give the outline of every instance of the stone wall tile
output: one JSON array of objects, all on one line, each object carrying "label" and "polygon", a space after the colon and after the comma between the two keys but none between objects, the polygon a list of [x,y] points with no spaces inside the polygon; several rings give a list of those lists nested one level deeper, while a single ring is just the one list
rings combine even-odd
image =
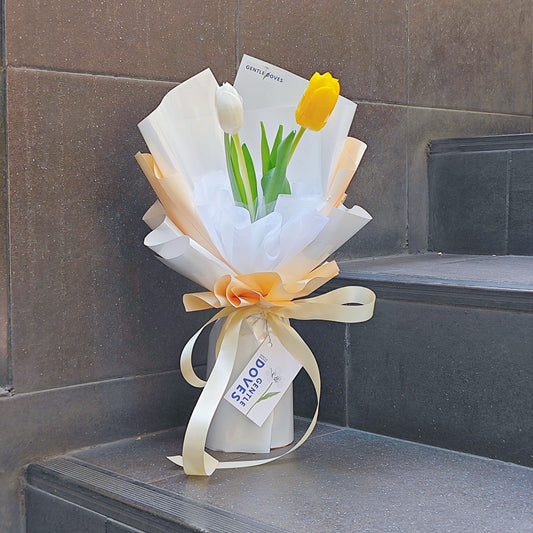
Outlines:
[{"label": "stone wall tile", "polygon": [[259,3],[248,0],[239,3],[239,57],[244,53],[275,64],[308,79],[315,71],[329,71],[340,80],[342,94],[350,98],[406,103],[407,97],[407,10],[405,1],[395,0],[384,2],[356,2],[345,0],[310,2],[303,0],[281,0]]},{"label": "stone wall tile", "polygon": [[484,0],[412,0],[410,4],[409,55],[409,104],[421,106],[532,115],[532,30],[533,4],[528,0],[491,1],[490,7]]},{"label": "stone wall tile", "polygon": [[118,379],[27,394],[20,394],[7,398],[0,398],[0,426],[2,430],[2,445],[0,449],[0,468],[2,472],[2,482],[0,486],[0,529],[7,532],[21,532],[22,466],[42,458],[55,456],[80,448],[162,430],[185,424],[192,410],[199,391],[186,384],[177,371],[132,378]]},{"label": "stone wall tile", "polygon": [[350,427],[520,464],[531,465],[531,457],[528,451],[532,428],[531,401],[531,347],[533,343],[533,314],[492,309],[464,308],[453,306],[403,302],[378,298],[373,319],[363,324],[356,324],[351,327],[352,354],[348,382],[348,418]]},{"label": "stone wall tile", "polygon": [[12,349],[14,385],[17,392],[45,389],[115,377],[177,368],[179,350],[202,320],[202,313],[186,316],[181,301],[182,294],[198,287],[161,264],[142,243],[149,230],[140,219],[156,197],[133,157],[136,151],[146,149],[136,126],[159,102],[172,84],[21,69],[9,69],[10,206],[12,317]]},{"label": "stone wall tile", "polygon": [[407,132],[407,112],[406,107],[363,103],[358,106],[350,134],[366,143],[368,146],[361,163],[347,192],[348,196],[345,205],[351,207],[356,204],[364,208],[373,216],[373,220],[341,248],[335,255],[336,259],[345,260],[357,257],[387,255],[406,252],[407,212],[406,138]]},{"label": "stone wall tile", "polygon": [[6,2],[6,25],[7,61],[9,65],[37,67],[66,71],[87,72],[155,79],[183,81],[209,66],[222,82],[235,76],[236,0],[223,0],[215,2],[204,0],[141,0],[122,2],[102,2],[98,0],[23,0]]}]

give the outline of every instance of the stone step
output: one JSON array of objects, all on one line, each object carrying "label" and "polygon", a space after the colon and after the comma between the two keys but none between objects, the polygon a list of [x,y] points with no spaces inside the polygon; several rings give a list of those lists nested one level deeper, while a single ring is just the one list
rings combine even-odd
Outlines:
[{"label": "stone step", "polygon": [[[180,452],[184,428],[176,429],[102,445],[28,467],[26,493],[27,533],[79,533],[204,531],[226,533],[246,531],[265,532],[370,532],[383,531],[436,532],[523,532],[533,530],[533,469],[330,425],[319,424],[310,439],[294,453],[275,462],[258,467],[216,471],[210,478],[188,477],[165,457]],[[296,434],[302,434],[308,421],[297,418]]]},{"label": "stone step", "polygon": [[[93,532],[242,531],[352,531],[519,532],[533,530],[533,469],[500,460],[532,466],[533,258],[425,254],[343,262],[342,273],[323,290],[353,284],[371,287],[377,294],[376,314],[370,322],[346,326],[314,321],[295,324],[317,357],[323,379],[322,421],[336,421],[336,425],[319,423],[310,440],[293,454],[274,463],[249,469],[217,471],[211,478],[188,477],[165,457],[181,453],[183,427],[99,446],[28,467],[26,493],[27,529],[29,533]],[[302,414],[314,410],[313,395],[305,383],[296,384],[296,411]],[[308,421],[299,417],[295,434],[302,435]],[[467,455],[450,449],[486,456]]]},{"label": "stone step", "polygon": [[[525,465],[533,467],[533,258],[526,256],[470,256],[424,254],[352,261],[341,264],[341,275],[330,282],[323,290],[348,285],[365,285],[376,292],[377,299],[374,318],[366,323],[346,326],[325,322],[300,322],[296,326],[318,360],[323,382],[320,420],[326,422]],[[297,414],[310,417],[314,409],[312,389],[300,375],[295,386]]]},{"label": "stone step", "polygon": [[521,134],[459,139],[435,140],[431,142],[428,157],[429,203],[429,250],[452,253],[533,255],[533,208],[533,134]]}]

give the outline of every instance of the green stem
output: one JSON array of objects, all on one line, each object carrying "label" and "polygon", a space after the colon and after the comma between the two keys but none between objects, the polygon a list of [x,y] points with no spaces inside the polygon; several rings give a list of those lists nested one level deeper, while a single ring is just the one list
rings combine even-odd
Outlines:
[{"label": "green stem", "polygon": [[265,391],[261,397],[256,400],[256,401],[249,409],[246,413],[246,415],[248,415],[252,409],[268,392],[274,383],[271,383],[267,389]]},{"label": "green stem", "polygon": [[250,185],[250,181],[243,152],[242,147],[238,133],[234,133],[233,137],[236,146],[237,154],[243,178],[243,183],[245,191],[246,199],[248,207],[252,222],[254,222],[255,218],[255,208],[251,189]]},{"label": "green stem", "polygon": [[305,127],[301,126],[300,129],[296,135],[293,142],[290,152],[289,157],[289,161],[290,161],[297,146],[306,129]]}]

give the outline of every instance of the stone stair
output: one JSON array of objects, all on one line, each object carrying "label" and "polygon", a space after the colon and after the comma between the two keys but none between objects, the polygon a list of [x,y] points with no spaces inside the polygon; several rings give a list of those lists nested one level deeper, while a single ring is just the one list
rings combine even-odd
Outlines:
[{"label": "stone stair", "polygon": [[[323,420],[337,419],[338,425],[320,423],[310,440],[293,455],[263,467],[217,472],[210,478],[188,478],[164,457],[180,453],[184,427],[99,446],[27,468],[27,532],[194,531],[351,531],[520,532],[533,530],[533,478],[532,435],[533,257],[423,255],[361,260],[343,264],[344,273],[327,288],[358,283],[372,288],[378,295],[375,317],[367,323],[345,326],[334,333],[326,322],[295,324],[317,356],[323,377]],[[302,415],[313,408],[310,389],[304,380],[296,383],[296,410]],[[302,434],[307,419],[298,419],[297,432]]]},{"label": "stone stair", "polygon": [[378,294],[375,315],[371,322],[350,327],[351,352],[347,374],[347,426],[533,467],[533,257],[503,256],[460,256],[425,254],[423,255],[360,261],[345,266],[349,271],[344,280],[371,287]]},{"label": "stone stair", "polygon": [[519,134],[472,138],[435,140],[430,144],[428,164],[429,192],[429,249],[448,253],[533,255],[533,134]]},{"label": "stone stair", "polygon": [[[320,423],[312,438],[291,456],[262,467],[217,471],[209,478],[188,478],[164,457],[181,448],[183,429],[171,430],[79,451],[69,456],[30,466],[27,472],[27,533],[101,533],[206,531],[220,533],[251,531],[260,533],[283,532],[428,532],[523,532],[532,530],[531,498],[533,471],[524,467]],[[307,421],[297,420],[296,433],[303,433]]]}]

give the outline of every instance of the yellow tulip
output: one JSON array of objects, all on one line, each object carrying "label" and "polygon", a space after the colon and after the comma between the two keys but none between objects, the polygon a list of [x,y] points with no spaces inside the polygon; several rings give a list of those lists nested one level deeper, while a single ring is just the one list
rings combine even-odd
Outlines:
[{"label": "yellow tulip", "polygon": [[320,75],[317,71],[311,78],[309,84],[304,93],[299,103],[295,113],[296,122],[304,128],[318,131],[324,127],[328,119],[336,104],[340,91],[340,87],[338,79],[333,78],[330,72]]}]

